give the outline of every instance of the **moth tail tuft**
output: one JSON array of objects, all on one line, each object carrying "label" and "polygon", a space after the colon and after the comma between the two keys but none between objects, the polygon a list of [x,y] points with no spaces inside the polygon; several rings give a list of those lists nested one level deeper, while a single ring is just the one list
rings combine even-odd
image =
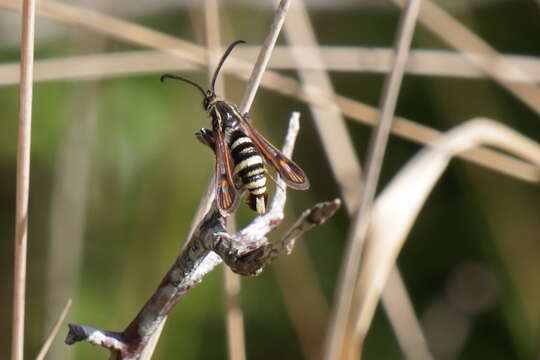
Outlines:
[{"label": "moth tail tuft", "polygon": [[264,214],[266,211],[266,207],[268,195],[266,193],[261,195],[257,195],[249,194],[247,198],[246,197],[246,202],[247,204],[251,209],[259,214]]}]

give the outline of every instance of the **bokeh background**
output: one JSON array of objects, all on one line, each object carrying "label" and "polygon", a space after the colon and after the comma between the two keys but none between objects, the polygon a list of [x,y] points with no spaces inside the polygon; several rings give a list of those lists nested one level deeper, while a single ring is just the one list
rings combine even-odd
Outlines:
[{"label": "bokeh background", "polygon": [[[159,82],[160,71],[99,78],[69,78],[38,82],[34,88],[27,298],[26,356],[33,359],[69,296],[74,302],[67,320],[113,330],[122,330],[146,301],[178,254],[214,166],[213,154],[194,139],[195,130],[210,126],[197,91],[187,84]],[[456,159],[430,196],[397,262],[436,359],[534,359],[540,357],[540,207],[538,186]],[[331,221],[306,235],[291,256],[279,260],[257,277],[241,279],[248,359],[301,359],[321,348],[350,223],[343,209]],[[537,114],[490,79],[406,74],[396,114],[443,131],[473,117],[486,116],[501,122],[539,142],[540,124]],[[218,359],[226,357],[222,267],[217,268],[171,312],[156,352],[156,359]],[[250,114],[257,128],[279,146],[292,110],[302,111],[302,128],[294,158],[306,171],[313,183],[309,192],[288,192],[287,221],[292,222],[307,206],[340,196],[306,104],[261,87]],[[436,2],[501,53],[527,56],[538,62],[540,55],[540,5],[535,0],[441,1]],[[392,47],[400,9],[387,1],[306,1],[320,46]],[[7,356],[10,343],[11,302],[14,226],[18,85],[0,85],[0,242],[0,352]],[[200,2],[160,1],[145,3],[125,1],[115,3],[74,1],[69,3],[103,12],[199,44],[205,44],[203,10]],[[145,50],[84,28],[41,18],[37,24],[36,60]],[[261,45],[273,16],[272,2],[222,1],[220,14],[223,44],[242,38],[252,45]],[[343,71],[330,73],[335,92],[377,107],[385,74],[375,72]],[[378,310],[363,353],[366,359],[395,359],[404,358],[383,310]],[[19,60],[20,13],[0,7],[0,69],[5,70]],[[380,188],[420,149],[420,145],[393,136],[389,142]],[[106,359],[107,352],[83,343],[69,348],[61,343],[68,329],[64,326],[52,349],[50,359]],[[412,44],[415,49],[453,50],[420,24]],[[364,161],[371,128],[355,122],[347,122],[359,159]],[[245,83],[231,76],[226,77],[227,99],[240,103]],[[180,74],[207,85],[206,68]],[[240,227],[254,215],[242,205],[237,213]],[[295,78],[295,69],[280,71]],[[291,315],[300,306],[304,312]]]}]

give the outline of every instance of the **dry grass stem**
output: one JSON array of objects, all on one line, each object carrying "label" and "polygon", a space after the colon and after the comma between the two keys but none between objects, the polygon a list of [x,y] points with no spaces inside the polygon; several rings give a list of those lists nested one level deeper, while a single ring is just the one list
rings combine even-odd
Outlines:
[{"label": "dry grass stem", "polygon": [[282,259],[274,265],[273,270],[276,275],[286,309],[301,347],[303,358],[308,359],[319,359],[321,355],[321,350],[328,318],[328,304],[322,290],[316,267],[306,245],[302,241],[296,245],[294,257]]},{"label": "dry grass stem", "polygon": [[[316,127],[335,179],[339,186],[341,194],[349,211],[355,211],[357,204],[358,195],[362,189],[361,178],[361,168],[344,120],[339,109],[336,105],[329,102],[327,107],[319,107],[314,102],[309,105]],[[333,95],[334,91],[330,78],[324,67],[315,33],[303,1],[297,0],[291,6],[289,17],[285,25],[285,33],[291,47],[292,53],[297,65],[307,62],[318,64],[319,70],[308,70],[302,69],[298,66],[298,73],[303,87],[316,86],[327,94]],[[311,342],[304,337],[300,342],[304,347]],[[310,348],[303,348],[304,354],[310,354],[315,351]],[[317,346],[316,352],[320,353],[322,343],[310,345]],[[297,330],[300,335],[309,335]],[[299,315],[290,315],[294,318],[299,318]],[[308,47],[312,51],[303,51]]]},{"label": "dry grass stem", "polygon": [[[97,83],[87,83],[71,93],[66,106],[67,118],[71,118],[74,109],[78,115],[68,125],[57,152],[54,168],[54,178],[51,195],[51,203],[46,276],[45,282],[47,291],[46,298],[47,317],[46,326],[50,327],[56,319],[52,317],[61,309],[66,298],[72,296],[77,287],[82,262],[81,257],[83,251],[87,204],[91,167],[91,156],[95,141],[97,121]],[[53,359],[63,359],[59,352],[66,353],[63,347],[53,346],[49,355]]]},{"label": "dry grass stem", "polygon": [[[207,64],[207,71],[209,84],[212,79],[215,70],[222,54],[221,47],[220,27],[219,8],[218,0],[204,0],[203,2],[204,12],[204,19],[206,39],[208,59]],[[216,92],[222,96],[225,96],[224,82],[223,77],[219,77],[216,82]]]},{"label": "dry grass stem", "polygon": [[[214,196],[212,181],[207,187],[207,191],[200,203],[196,215],[193,219],[190,234],[202,218],[208,211]],[[258,84],[266,67],[267,61],[262,60],[253,67],[249,80],[252,85],[247,88],[244,97],[246,99],[253,96],[258,88]],[[276,26],[272,26],[271,31],[262,47],[260,49],[260,54],[258,57],[262,59],[269,57],[268,46],[273,48],[274,44],[267,39],[277,38],[277,36],[281,27]],[[165,45],[163,40],[174,40],[174,38],[163,34],[164,38],[154,44],[150,43],[145,43],[146,46],[153,48],[161,48],[161,45]],[[175,47],[182,48],[187,44],[191,47],[197,47],[198,51],[196,53],[197,55],[204,54],[203,49],[182,40],[178,40]],[[233,54],[229,58],[226,66],[224,66],[223,71],[227,71],[232,62],[233,66],[236,62]],[[246,106],[239,108],[243,112],[249,112],[251,104],[246,102]],[[281,17],[285,15],[281,10],[274,16]],[[202,57],[197,56],[198,61],[194,62],[199,64],[203,61]],[[143,27],[140,27],[142,31],[147,29]],[[274,24],[281,21],[274,20]],[[184,51],[190,51],[186,47]],[[130,41],[134,41],[133,37]],[[178,51],[174,54],[178,55]],[[0,2],[6,0],[0,0]]]},{"label": "dry grass stem", "polygon": [[[531,109],[540,115],[540,89],[532,82],[531,78],[526,72],[507,61],[493,48],[455,19],[433,2],[426,0],[422,6],[420,17],[420,21],[443,40],[455,48],[459,50],[473,63],[483,70],[519,99],[529,106]],[[521,78],[521,84],[510,82],[499,76],[500,72],[507,74],[511,74],[512,78]],[[392,0],[402,8],[404,4],[404,0]]]},{"label": "dry grass stem", "polygon": [[427,329],[422,329],[419,320],[415,315],[415,311],[396,264],[394,264],[387,281],[382,294],[382,303],[389,319],[402,351],[405,359],[416,360],[430,360],[434,358],[429,349],[424,332],[428,333]]},{"label": "dry grass stem", "polygon": [[443,137],[421,151],[404,167],[379,196],[373,208],[370,231],[370,237],[367,242],[357,286],[355,291],[359,302],[359,311],[355,316],[354,334],[360,344],[364,340],[380,297],[391,269],[418,214],[435,184],[446,168],[450,160],[459,153],[483,145],[493,146],[525,159],[540,166],[540,146],[531,140],[502,125],[488,119],[474,119],[454,128]]},{"label": "dry grass stem", "polygon": [[[354,148],[343,118],[338,107],[330,100],[325,107],[320,107],[315,103],[309,104],[316,126],[331,167],[343,197],[348,207],[356,209],[358,196],[362,188],[360,181],[362,173]],[[293,46],[292,51],[297,64],[309,62],[323,64],[317,48],[318,43],[303,1],[297,0],[291,7],[290,16],[285,28],[289,43]],[[316,86],[324,92],[333,96],[334,91],[329,77],[325,69],[308,71],[299,69],[299,74],[303,87]],[[302,50],[296,46],[308,46],[313,50],[309,52],[300,52],[295,50]]]},{"label": "dry grass stem", "polygon": [[245,337],[243,314],[240,304],[241,286],[241,281],[239,275],[235,274],[228,268],[224,268],[224,273],[225,303],[226,331],[228,347],[228,359],[237,360],[246,360]]},{"label": "dry grass stem", "polygon": [[[162,51],[150,50],[139,50],[111,53],[74,56],[36,60],[34,70],[34,81],[58,81],[91,79],[95,80],[126,76],[136,74],[149,74],[173,71],[199,71],[200,67],[191,62]],[[322,61],[312,61],[310,56],[299,64],[293,52],[311,54],[315,50],[310,46],[276,46],[267,67],[274,70],[294,70],[292,69],[385,73],[391,71],[392,49],[336,46],[322,46],[318,48]],[[406,73],[423,76],[436,76],[466,78],[484,78],[489,76],[473,64],[461,53],[438,50],[412,50],[406,68]],[[508,62],[526,72],[535,83],[540,83],[540,59],[528,56],[508,55],[500,55]],[[245,61],[226,65],[231,72],[247,71],[256,60],[260,47],[245,45],[235,50],[235,56]],[[18,63],[0,65],[0,86],[19,84],[19,67]],[[521,82],[523,78],[496,68],[497,76],[511,82]]]},{"label": "dry grass stem", "polygon": [[[254,65],[244,99],[252,99],[239,109],[243,112],[248,112],[259,85],[260,79],[265,70],[274,45],[282,25],[275,25],[282,24],[288,5],[279,9],[274,18],[274,21],[269,34],[259,53],[259,61]],[[208,75],[210,81],[213,74],[215,58],[212,55],[213,49],[218,49],[220,41],[218,28],[219,20],[217,8],[217,2],[209,1],[205,1],[205,24],[210,54],[208,61]],[[227,319],[233,319],[233,323],[229,324],[238,331],[242,328],[240,339],[237,333],[228,337],[230,351],[234,351],[234,358],[232,353],[230,359],[242,359],[242,354],[245,359],[245,345],[243,326],[243,322],[239,322],[238,312],[242,313],[238,305],[233,316],[228,316]],[[209,182],[192,221],[188,237],[188,239],[192,238],[198,225],[202,220],[205,214],[209,213],[214,197],[214,184],[212,178]],[[217,257],[211,254],[206,260],[212,267],[221,262]],[[224,91],[223,78],[219,78],[216,84],[216,90],[224,96]],[[187,43],[179,40],[176,45],[182,48]],[[157,342],[158,332],[153,335],[153,340]],[[156,47],[156,44],[145,43],[150,47]],[[171,40],[171,38],[164,34],[164,40]],[[183,249],[190,245],[188,241],[183,245]],[[147,30],[143,27],[139,27],[141,31]],[[146,351],[150,357],[152,352]],[[239,296],[235,296],[235,302]],[[227,330],[231,327],[227,325]],[[158,41],[157,44],[163,44]],[[123,26],[122,22],[119,26]],[[200,50],[197,54],[201,54]],[[229,62],[234,59],[232,57]]]},{"label": "dry grass stem", "polygon": [[[63,308],[66,298],[73,296],[79,282],[82,264],[81,259],[84,249],[89,192],[91,192],[90,179],[93,149],[95,145],[98,113],[98,96],[101,84],[91,81],[80,84],[69,93],[61,111],[65,119],[73,119],[68,122],[55,156],[49,218],[49,226],[45,285],[46,289],[45,304],[47,310],[44,331],[48,331],[57,319],[56,314]],[[91,34],[73,34],[67,45],[75,52],[82,50],[103,51],[106,41],[101,37],[96,37]],[[74,354],[70,352],[56,339],[48,354],[49,359],[66,360],[73,358]],[[94,3],[101,9],[107,9],[101,0]],[[77,116],[73,117],[74,112]]]},{"label": "dry grass stem", "polygon": [[[41,0],[38,5],[37,11],[41,14],[63,22],[83,25],[102,33],[137,44],[149,47],[162,49],[174,55],[202,66],[206,63],[205,50],[201,47],[183,40],[125,21],[91,11],[45,0]],[[331,106],[335,103],[340,109],[342,113],[354,120],[371,126],[377,122],[378,112],[375,108],[357,101],[341,96],[328,94],[315,86],[303,87],[295,80],[267,70],[265,75],[261,80],[261,85],[278,92],[321,107]],[[497,152],[479,148],[459,156],[474,163],[523,180],[537,182],[540,178],[540,173],[537,167]],[[396,117],[392,132],[404,138],[422,144],[434,141],[442,134],[438,131],[400,117]],[[0,0],[0,6],[10,7],[15,9],[19,9],[19,3],[13,0]],[[233,56],[228,61],[228,65],[235,67],[242,62]],[[243,79],[247,79],[249,75],[244,70],[233,73]],[[226,66],[225,71],[231,71]]]},{"label": "dry grass stem", "polygon": [[19,118],[16,187],[15,239],[14,250],[14,258],[13,299],[11,355],[11,360],[22,360],[24,356],[25,297],[27,252],[28,218],[28,204],[29,196],[31,141],[32,111],[34,43],[35,19],[35,0],[24,0],[22,6],[22,27],[21,50],[19,105]]},{"label": "dry grass stem", "polygon": [[[361,183],[361,169],[344,121],[337,107],[331,108],[321,108],[311,103],[310,108],[313,115],[317,129],[334,175],[340,187],[340,191],[350,217],[356,212],[359,195],[362,188]],[[291,5],[288,20],[285,25],[285,31],[290,45],[288,49],[296,62],[302,83],[316,85],[328,93],[333,94],[333,88],[329,77],[325,69],[325,58],[321,52],[307,12],[304,3],[300,0]],[[394,324],[405,318],[409,320],[405,326],[396,325],[397,336],[406,348],[412,348],[418,345],[422,346],[417,352],[429,353],[426,345],[415,340],[424,338],[412,307],[403,306],[402,309],[408,313],[392,318],[390,311],[391,322]],[[309,340],[315,337],[311,332],[303,332],[298,328],[305,354],[313,354],[313,350],[307,347],[321,344]],[[401,291],[398,298],[391,299],[395,302],[401,301],[401,305],[409,305],[408,296],[405,291]],[[405,289],[400,277],[394,278],[396,289]],[[300,314],[290,314],[295,319],[301,319]],[[296,309],[292,305],[289,309]],[[326,333],[332,333],[331,329]]]},{"label": "dry grass stem", "polygon": [[274,48],[276,42],[286,17],[291,1],[292,0],[281,0],[275,12],[274,18],[268,35],[263,43],[247,85],[246,91],[243,99],[239,107],[240,113],[247,113],[249,110],[253,101],[257,90],[260,85],[263,75],[266,69]]},{"label": "dry grass stem", "polygon": [[[276,10],[270,30],[262,46],[239,47],[228,60],[215,86],[216,93],[225,97],[224,72],[246,81],[246,90],[239,109],[247,115],[260,84],[278,93],[307,103],[352,222],[336,292],[336,301],[324,344],[321,330],[328,314],[323,304],[308,322],[298,304],[293,303],[289,310],[306,358],[351,360],[361,358],[365,340],[381,297],[386,311],[405,357],[412,359],[433,359],[395,260],[428,196],[452,159],[458,157],[515,178],[532,182],[540,181],[540,145],[510,129],[489,119],[475,118],[444,133],[394,114],[404,73],[469,78],[492,78],[536,113],[540,115],[540,57],[504,56],[431,0],[392,0],[403,9],[394,49],[346,47],[319,47],[304,1],[274,0]],[[205,27],[206,47],[105,13],[52,0],[0,0],[0,7],[22,12],[21,62],[0,65],[0,86],[20,84],[20,97],[17,165],[11,360],[23,360],[24,350],[28,217],[33,81],[103,79],[136,74],[175,71],[200,71],[207,66],[210,80],[222,53],[219,0],[203,0],[205,24],[197,27],[200,42],[204,42],[201,30]],[[214,198],[215,181],[212,177],[198,207],[182,251],[150,298],[130,324],[120,333],[70,323],[66,344],[84,341],[111,349],[111,359],[151,360],[170,310],[210,271],[224,261],[225,313],[229,360],[246,360],[243,318],[240,302],[241,284],[238,275],[255,275],[281,254],[290,254],[299,236],[332,216],[340,205],[340,200],[322,203],[306,211],[279,241],[269,242],[266,236],[283,221],[286,198],[285,182],[278,178],[275,194],[267,212],[238,232],[235,228],[235,218],[220,211]],[[68,237],[78,237],[85,220],[84,204],[86,192],[66,193],[68,204],[58,205],[67,183],[74,184],[74,189],[84,184],[89,158],[87,143],[72,145],[68,132],[57,169],[51,216],[51,242],[49,260],[81,250],[78,242],[65,249],[61,243]],[[77,26],[141,47],[138,51],[77,56],[34,62],[35,12],[71,26]],[[388,73],[379,109],[335,93],[327,71],[339,71]],[[377,187],[390,132],[426,146],[410,160],[376,199]],[[76,254],[49,266],[45,288],[59,290],[46,295],[52,314],[57,313],[52,304],[63,298],[77,275],[77,271],[61,272],[71,265],[76,270],[78,258]],[[368,151],[367,172],[364,177],[344,120],[344,116],[374,128]],[[411,52],[410,47],[417,19],[458,52],[423,50]],[[55,357],[53,342],[71,306],[70,298],[36,358]],[[283,153],[291,156],[299,126],[296,112],[290,120]],[[72,221],[60,235],[60,226],[72,201],[77,201]],[[283,24],[287,33],[290,47],[274,47]],[[266,68],[296,70],[299,81]],[[322,297],[319,287],[310,287],[317,297]],[[70,170],[84,168],[73,177]]]},{"label": "dry grass stem", "polygon": [[[325,349],[325,359],[329,360],[341,358],[345,354],[354,354],[357,350],[357,344],[345,340],[348,332],[350,315],[357,276],[360,265],[360,260],[368,227],[372,203],[375,196],[387,143],[389,137],[400,88],[421,2],[421,0],[411,0],[403,10],[394,47],[396,53],[393,69],[386,78],[382,96],[380,117],[370,141],[367,160],[367,172],[363,191],[360,196],[359,208],[351,228],[351,232],[345,252],[345,259],[341,268],[337,292],[337,299],[334,309]],[[345,344],[351,346],[353,350],[345,348]]]},{"label": "dry grass stem", "polygon": [[[224,284],[225,322],[228,356],[230,360],[246,360],[245,341],[245,336],[243,320],[243,315],[240,303],[241,284],[239,275],[235,274],[225,267],[223,280]],[[219,5],[218,0],[204,0],[204,13],[206,40],[208,48],[208,79],[210,83],[220,58],[221,58],[221,43],[220,28]],[[221,96],[225,98],[225,84],[224,77],[219,77],[216,82],[215,87],[216,92]],[[230,233],[236,232],[236,223],[234,214],[229,217],[229,221],[227,229]]]},{"label": "dry grass stem", "polygon": [[71,297],[67,302],[58,319],[45,342],[42,347],[40,351],[36,357],[36,360],[43,360],[47,354],[51,345],[64,321],[71,307],[72,303]]}]

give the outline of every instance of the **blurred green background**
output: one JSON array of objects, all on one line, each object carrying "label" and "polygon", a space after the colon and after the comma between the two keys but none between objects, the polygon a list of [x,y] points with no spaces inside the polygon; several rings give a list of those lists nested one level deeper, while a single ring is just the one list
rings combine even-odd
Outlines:
[{"label": "blurred green background", "polygon": [[[214,166],[213,154],[195,140],[194,132],[210,124],[201,106],[200,94],[188,85],[171,82],[161,85],[158,73],[99,80],[52,81],[35,84],[34,90],[27,298],[26,358],[34,358],[70,292],[74,304],[67,320],[112,330],[121,330],[130,322],[177,256]],[[398,261],[416,311],[425,328],[430,346],[437,359],[532,359],[539,356],[540,300],[539,187],[456,159],[437,186],[420,215]],[[305,303],[305,316],[321,326],[312,329],[310,348],[320,348],[350,223],[343,209],[331,221],[308,234],[289,258],[279,260],[257,277],[241,280],[248,359],[298,359],[305,356],[298,334],[306,330],[292,324],[287,298]],[[477,115],[493,118],[536,140],[540,140],[539,116],[491,80],[406,75],[396,114],[443,131]],[[222,270],[221,265],[179,303],[171,313],[157,349],[155,359],[217,359],[226,357]],[[250,113],[256,127],[279,146],[291,111],[302,111],[302,128],[294,158],[305,169],[313,184],[309,192],[290,192],[287,213],[289,223],[311,204],[340,196],[306,104],[261,88]],[[537,1],[460,2],[447,10],[501,53],[540,56],[540,13]],[[0,86],[2,121],[0,136],[0,236],[3,245],[0,254],[0,334],[10,334],[18,101],[18,86]],[[335,7],[312,5],[309,13],[321,45],[332,46],[391,47],[400,11],[395,6],[357,5],[337,2]],[[36,59],[138,49],[85,29],[41,20],[38,24],[56,29],[50,36],[40,37],[36,45]],[[189,41],[204,44],[202,10],[197,6],[155,8],[147,14],[124,14],[117,6],[112,13]],[[223,2],[223,44],[242,38],[252,45],[262,44],[272,18],[271,9],[244,2]],[[384,78],[382,74],[341,72],[330,74],[337,93],[377,106]],[[383,310],[379,310],[367,338],[365,359],[395,359],[404,358]],[[421,146],[392,136],[383,170],[381,189]],[[61,344],[68,328],[64,326],[52,350],[51,359],[92,359],[108,357],[105,351],[83,343],[70,347]],[[360,159],[364,160],[371,129],[354,122],[347,122]],[[419,24],[412,47],[447,50],[446,44]],[[4,31],[0,57],[4,64],[18,61],[18,47]],[[228,99],[239,104],[246,84],[228,75],[226,83]],[[239,225],[247,223],[254,215],[242,205],[238,212]],[[207,84],[206,72],[181,73],[202,84]],[[7,356],[11,337],[1,336],[0,349]]]}]

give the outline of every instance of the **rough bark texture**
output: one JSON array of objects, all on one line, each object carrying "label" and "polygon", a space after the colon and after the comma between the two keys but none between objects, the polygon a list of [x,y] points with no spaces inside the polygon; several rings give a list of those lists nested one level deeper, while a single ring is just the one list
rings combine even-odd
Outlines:
[{"label": "rough bark texture", "polygon": [[[222,261],[230,267],[232,271],[241,275],[256,275],[281,254],[290,254],[298,237],[315,226],[323,223],[334,214],[341,204],[339,199],[315,205],[312,209],[306,210],[281,240],[274,242],[268,241],[267,234],[279,226],[284,217],[284,208],[286,200],[285,183],[278,178],[275,195],[268,212],[255,218],[249,225],[234,234],[227,233],[226,228],[227,218],[223,216],[214,204],[199,224],[188,244],[182,251],[153,294],[133,320],[123,332],[107,331],[84,325],[69,324],[69,331],[65,341],[68,346],[82,340],[112,350],[111,359],[138,359],[154,333],[167,315],[186,293],[202,281],[203,277]],[[299,128],[297,112],[291,119],[283,151],[290,158]]]}]

